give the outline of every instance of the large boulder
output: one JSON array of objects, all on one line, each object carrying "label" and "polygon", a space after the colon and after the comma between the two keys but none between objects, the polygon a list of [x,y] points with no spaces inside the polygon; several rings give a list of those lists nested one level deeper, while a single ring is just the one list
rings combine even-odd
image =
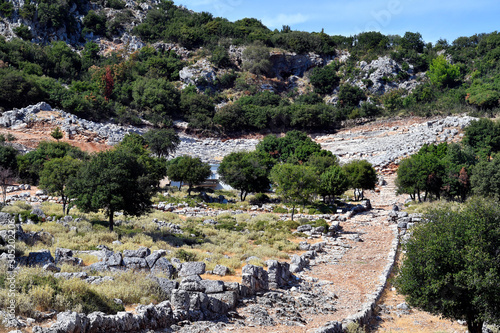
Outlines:
[{"label": "large boulder", "polygon": [[163,274],[170,278],[170,277],[174,276],[174,275],[176,271],[174,267],[170,262],[169,260],[163,257],[162,257],[157,260],[156,261],[154,265],[151,269],[151,273],[156,274]]},{"label": "large boulder", "polygon": [[83,263],[82,259],[73,257],[73,251],[70,249],[60,248],[56,248],[55,253],[55,262],[58,264],[64,264],[64,263],[73,265],[77,266],[81,266]]},{"label": "large boulder", "polygon": [[26,265],[29,266],[43,266],[50,263],[54,263],[55,261],[51,254],[49,250],[44,249],[36,252],[30,252],[26,260]]},{"label": "large boulder", "polygon": [[182,263],[182,264],[179,271],[179,276],[181,277],[185,277],[195,275],[201,275],[205,273],[206,265],[204,262],[185,262],[187,263]]},{"label": "large boulder", "polygon": [[162,257],[166,254],[166,251],[164,250],[156,250],[158,251],[154,251],[149,255],[145,258],[149,268],[153,268],[157,260]]},{"label": "large boulder", "polygon": [[230,271],[228,267],[221,265],[219,265],[217,264],[212,271],[212,275],[213,274],[221,276],[224,276],[230,273]]},{"label": "large boulder", "polygon": [[253,294],[257,292],[262,291],[268,290],[269,285],[268,284],[268,273],[261,267],[248,264],[244,266],[242,270],[242,285],[248,288],[251,294]]},{"label": "large boulder", "polygon": [[137,270],[146,269],[148,266],[146,260],[146,259],[138,257],[124,257],[123,260],[123,265],[128,269]]},{"label": "large boulder", "polygon": [[144,258],[145,258],[151,254],[151,252],[149,248],[145,247],[142,247],[137,250],[124,250],[123,253],[123,258],[131,257]]}]

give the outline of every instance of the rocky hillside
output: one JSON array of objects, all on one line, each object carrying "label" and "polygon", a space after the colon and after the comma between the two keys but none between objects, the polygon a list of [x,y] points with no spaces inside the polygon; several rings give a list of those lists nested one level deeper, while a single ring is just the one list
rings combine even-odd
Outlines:
[{"label": "rocky hillside", "polygon": [[243,132],[300,130],[311,131],[330,131],[340,127],[343,120],[401,115],[428,115],[453,112],[495,110],[500,99],[495,58],[499,36],[495,33],[460,38],[450,44],[446,41],[426,44],[419,33],[406,32],[403,36],[385,36],[376,32],[367,32],[351,37],[294,31],[287,27],[280,31],[271,31],[258,20],[247,18],[234,22],[206,13],[196,13],[167,0],[157,1],[108,0],[104,1],[55,1],[39,0],[32,3],[15,0],[0,0],[0,46],[0,108],[6,111],[42,102],[87,119],[134,125],[149,124],[168,127],[174,122],[185,122],[188,130],[203,134],[232,135]]}]

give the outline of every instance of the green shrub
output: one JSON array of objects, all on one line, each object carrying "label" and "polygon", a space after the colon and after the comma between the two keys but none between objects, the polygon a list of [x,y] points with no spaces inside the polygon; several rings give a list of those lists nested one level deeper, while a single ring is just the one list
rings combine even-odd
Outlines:
[{"label": "green shrub", "polygon": [[107,7],[119,10],[120,9],[124,9],[126,4],[124,1],[120,0],[107,0],[106,3],[106,7]]},{"label": "green shrub", "polygon": [[[14,33],[19,37],[24,40],[31,40],[33,37],[30,29],[25,25],[21,24],[20,26],[13,29]],[[41,75],[40,73],[39,75]]]},{"label": "green shrub", "polygon": [[284,207],[280,206],[275,206],[273,209],[273,213],[281,214],[285,214],[288,213],[288,209]]},{"label": "green shrub", "polygon": [[197,258],[196,254],[193,253],[185,250],[184,249],[180,249],[175,252],[175,257],[182,261],[186,262],[195,261]]}]

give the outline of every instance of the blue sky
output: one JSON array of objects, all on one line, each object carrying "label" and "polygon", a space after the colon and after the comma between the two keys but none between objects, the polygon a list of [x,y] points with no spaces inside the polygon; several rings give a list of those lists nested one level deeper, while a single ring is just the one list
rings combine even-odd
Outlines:
[{"label": "blue sky", "polygon": [[289,25],[294,30],[318,32],[322,29],[328,34],[349,36],[365,31],[379,31],[385,34],[395,34],[404,35],[405,31],[420,32],[426,42],[436,42],[439,38],[444,38],[451,42],[459,36],[470,36],[476,33],[492,32],[500,29],[500,0],[477,0],[473,1],[455,0],[334,0],[307,1],[303,0],[274,1],[252,0],[174,0],[175,5],[183,5],[195,11],[206,11],[233,21],[246,17],[258,18],[270,29],[280,29],[284,25]]}]

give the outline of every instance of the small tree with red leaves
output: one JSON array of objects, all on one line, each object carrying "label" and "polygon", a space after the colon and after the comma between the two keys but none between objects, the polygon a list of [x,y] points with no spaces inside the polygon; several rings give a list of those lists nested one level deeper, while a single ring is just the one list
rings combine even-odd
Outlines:
[{"label": "small tree with red leaves", "polygon": [[114,85],[114,79],[110,65],[106,67],[106,72],[104,76],[104,85],[105,83],[104,90],[105,100],[108,101],[113,91]]}]

